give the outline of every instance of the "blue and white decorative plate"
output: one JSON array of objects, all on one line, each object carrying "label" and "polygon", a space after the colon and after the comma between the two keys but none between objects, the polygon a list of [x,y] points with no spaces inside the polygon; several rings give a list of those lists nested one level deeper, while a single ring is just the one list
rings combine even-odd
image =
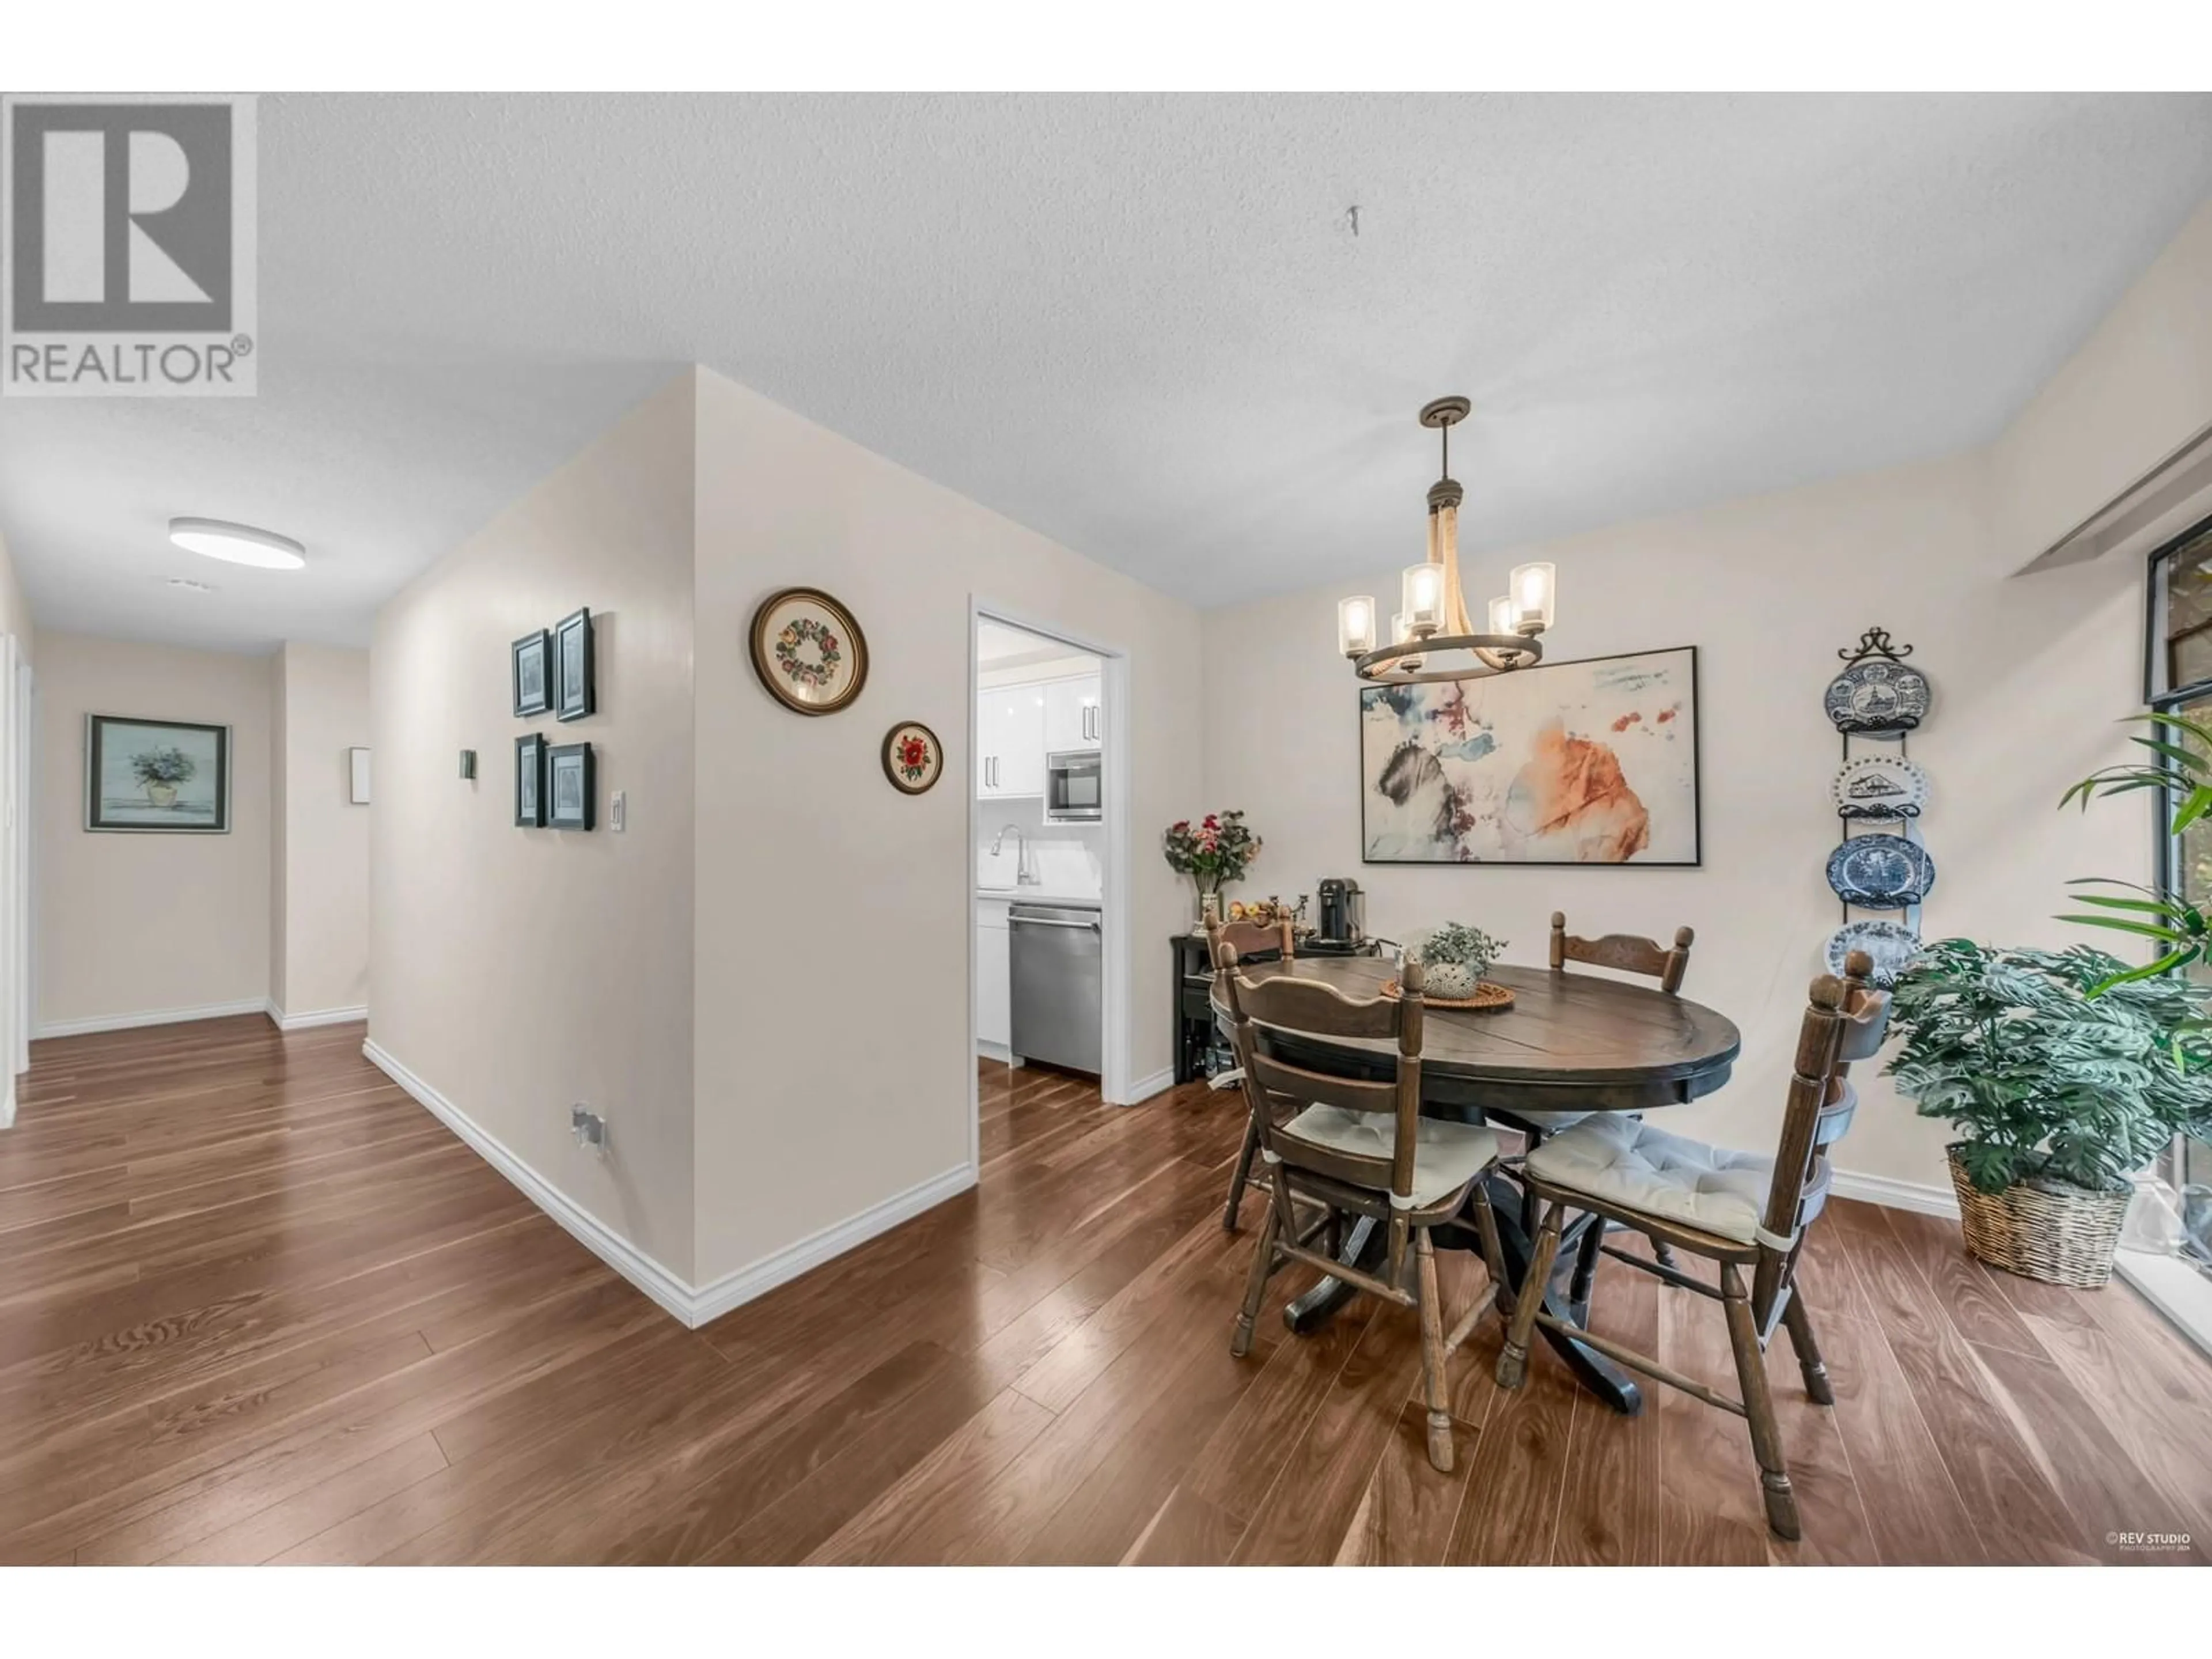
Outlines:
[{"label": "blue and white decorative plate", "polygon": [[1936,872],[1928,853],[1917,844],[1894,834],[1875,834],[1848,839],[1835,848],[1827,862],[1827,878],[1832,888],[1846,904],[1873,909],[1904,908],[1921,902],[1933,885]]},{"label": "blue and white decorative plate", "polygon": [[1825,697],[1825,708],[1834,726],[1846,734],[1880,738],[1896,738],[1917,727],[1927,715],[1933,694],[1929,681],[1919,671],[1891,660],[1874,659],[1853,664],[1831,681]]},{"label": "blue and white decorative plate", "polygon": [[1889,820],[1917,817],[1925,804],[1929,794],[1929,775],[1916,763],[1900,756],[1869,756],[1846,761],[1833,778],[1832,793],[1840,815],[1854,819]]},{"label": "blue and white decorative plate", "polygon": [[1845,924],[1831,935],[1826,947],[1826,963],[1830,972],[1841,976],[1844,973],[1846,956],[1852,951],[1864,951],[1873,962],[1869,982],[1879,988],[1888,988],[1922,946],[1918,933],[1898,923],[1884,920],[1861,920]]}]

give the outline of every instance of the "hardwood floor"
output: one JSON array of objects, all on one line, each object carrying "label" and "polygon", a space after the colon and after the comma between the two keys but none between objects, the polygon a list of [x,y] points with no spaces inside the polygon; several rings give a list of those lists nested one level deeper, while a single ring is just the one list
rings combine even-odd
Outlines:
[{"label": "hardwood floor", "polygon": [[[1805,1401],[1785,1351],[1774,1375],[1808,1536],[1790,1547],[1767,1534],[1740,1423],[1665,1389],[1633,1420],[1598,1407],[1540,1347],[1522,1391],[1495,1388],[1496,1324],[1479,1331],[1454,1366],[1456,1472],[1437,1475],[1423,1454],[1417,1332],[1411,1314],[1359,1303],[1316,1339],[1289,1337],[1271,1306],[1252,1356],[1232,1360],[1227,1341],[1255,1231],[1222,1234],[1218,1211],[1240,1131],[1236,1101],[1190,1086],[1123,1110],[1068,1077],[984,1067],[981,1187],[696,1333],[684,1330],[592,1257],[360,1057],[357,1025],[281,1036],[258,1016],[38,1043],[16,1128],[0,1135],[0,1559],[14,1562],[2201,1562],[2212,1534],[2212,1367],[2126,1287],[2076,1294],[1981,1269],[1944,1222],[1838,1202],[1817,1231],[1805,1279],[1838,1385],[1832,1412]],[[1726,1338],[1711,1305],[1619,1268],[1600,1279],[1597,1318],[1680,1369],[1731,1388]],[[2109,1534],[2189,1532],[2185,1552],[2130,1551]],[[1480,1285],[1478,1265],[1447,1255],[1451,1305]],[[1311,1280],[1285,1273],[1275,1305]]]}]

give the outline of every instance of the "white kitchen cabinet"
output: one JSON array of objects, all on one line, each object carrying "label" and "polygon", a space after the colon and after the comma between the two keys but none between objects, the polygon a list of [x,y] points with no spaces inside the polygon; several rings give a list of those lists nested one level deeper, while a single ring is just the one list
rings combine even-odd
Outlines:
[{"label": "white kitchen cabinet", "polygon": [[1044,687],[1044,749],[1048,754],[1099,748],[1103,738],[1100,728],[1101,680],[1097,675],[1048,683]]},{"label": "white kitchen cabinet", "polygon": [[975,975],[976,1039],[979,1050],[994,1058],[1006,1059],[1011,1036],[1011,1007],[1009,903],[1006,901],[982,900],[978,902],[975,938]]},{"label": "white kitchen cabinet", "polygon": [[1042,796],[1045,780],[1045,688],[1039,684],[984,689],[978,693],[977,790],[978,797]]}]

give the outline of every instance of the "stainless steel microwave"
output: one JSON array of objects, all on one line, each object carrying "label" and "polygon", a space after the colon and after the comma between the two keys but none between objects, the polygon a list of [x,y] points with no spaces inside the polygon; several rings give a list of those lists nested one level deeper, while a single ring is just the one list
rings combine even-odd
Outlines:
[{"label": "stainless steel microwave", "polygon": [[1048,754],[1043,818],[1048,823],[1086,823],[1101,822],[1103,815],[1101,753],[1096,749]]}]

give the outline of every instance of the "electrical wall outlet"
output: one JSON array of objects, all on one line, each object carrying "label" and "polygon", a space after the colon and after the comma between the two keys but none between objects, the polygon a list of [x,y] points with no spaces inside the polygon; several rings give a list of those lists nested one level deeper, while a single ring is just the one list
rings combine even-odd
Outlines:
[{"label": "electrical wall outlet", "polygon": [[626,792],[617,790],[612,793],[611,799],[611,830],[616,833],[623,833],[626,828]]},{"label": "electrical wall outlet", "polygon": [[581,1103],[572,1104],[571,1121],[572,1133],[580,1147],[587,1147],[604,1158],[608,1149],[610,1132],[605,1117],[591,1111]]}]

